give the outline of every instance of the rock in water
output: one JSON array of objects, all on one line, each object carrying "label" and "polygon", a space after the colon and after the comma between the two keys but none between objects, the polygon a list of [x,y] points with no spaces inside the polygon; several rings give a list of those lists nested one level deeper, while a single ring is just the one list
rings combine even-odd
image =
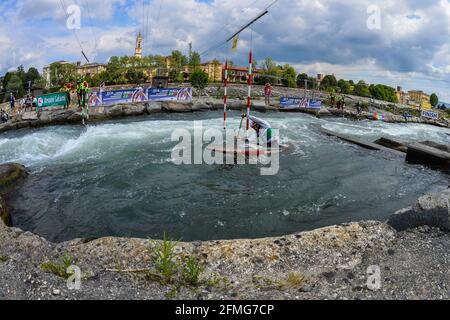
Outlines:
[{"label": "rock in water", "polygon": [[419,143],[415,143],[408,146],[407,156],[406,159],[408,162],[440,167],[449,168],[450,166],[450,152],[443,151],[444,145],[440,148],[431,147],[431,146]]},{"label": "rock in water", "polygon": [[0,218],[6,226],[12,226],[11,222],[11,218],[5,203],[2,197],[0,195]]},{"label": "rock in water", "polygon": [[10,163],[0,165],[0,193],[7,193],[10,188],[28,175],[27,171],[26,171],[25,167],[19,164]]},{"label": "rock in water", "polygon": [[168,102],[163,102],[162,105],[162,110],[165,112],[181,113],[188,112],[192,112],[192,103],[169,102]]},{"label": "rock in water", "polygon": [[450,232],[450,189],[449,189],[441,193],[423,196],[417,202],[413,207],[400,210],[390,217],[386,223],[399,231],[415,228],[421,226],[426,226],[437,227]]}]

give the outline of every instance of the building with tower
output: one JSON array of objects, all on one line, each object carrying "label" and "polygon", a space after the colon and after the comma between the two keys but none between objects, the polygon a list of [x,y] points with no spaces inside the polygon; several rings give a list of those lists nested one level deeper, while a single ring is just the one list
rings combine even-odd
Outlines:
[{"label": "building with tower", "polygon": [[141,34],[142,33],[139,33],[136,40],[135,54],[133,55],[137,58],[142,58],[143,50],[143,38]]}]

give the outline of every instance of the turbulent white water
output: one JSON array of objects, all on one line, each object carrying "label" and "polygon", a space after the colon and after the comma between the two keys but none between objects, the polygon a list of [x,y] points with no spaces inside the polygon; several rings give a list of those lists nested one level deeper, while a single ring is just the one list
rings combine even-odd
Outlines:
[{"label": "turbulent white water", "polygon": [[409,142],[432,141],[443,144],[450,144],[450,129],[441,128],[422,124],[392,124],[379,121],[375,122],[371,121],[355,122],[346,121],[342,123],[329,123],[323,126],[327,129],[341,133],[346,134],[363,137],[369,140],[373,140],[382,137],[397,137]]},{"label": "turbulent white water", "polygon": [[[289,153],[281,155],[279,175],[271,177],[260,177],[258,168],[250,166],[175,166],[171,159],[171,152],[178,143],[171,140],[173,130],[185,128],[193,132],[193,121],[202,120],[204,128],[221,128],[223,121],[219,113],[205,114],[169,115],[93,125],[86,128],[75,126],[50,127],[37,130],[13,132],[0,135],[0,163],[17,162],[24,164],[34,173],[21,190],[10,199],[16,225],[41,234],[53,240],[66,240],[74,237],[107,235],[157,237],[166,231],[175,237],[186,240],[265,236],[276,235],[342,222],[365,219],[382,219],[394,211],[410,204],[420,195],[446,187],[448,183],[448,176],[419,166],[408,165],[401,159],[387,154],[368,151],[322,134],[310,124],[319,123],[331,130],[359,136],[370,141],[383,136],[396,136],[408,141],[430,140],[450,144],[449,130],[416,124],[389,124],[381,122],[354,122],[346,120],[321,120],[299,114],[258,114],[280,130],[282,141],[294,146]],[[240,121],[239,114],[233,113],[228,126],[238,129]]]}]

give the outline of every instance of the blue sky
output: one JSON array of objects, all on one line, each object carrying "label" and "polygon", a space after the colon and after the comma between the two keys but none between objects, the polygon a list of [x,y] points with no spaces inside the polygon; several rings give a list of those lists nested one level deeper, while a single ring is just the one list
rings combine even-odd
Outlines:
[{"label": "blue sky", "polygon": [[[247,31],[242,34],[238,51],[233,54],[226,45],[215,49],[215,45],[223,41],[244,23],[256,15],[273,0],[106,0],[8,0],[0,2],[0,75],[20,65],[42,67],[46,64],[58,60],[78,61],[83,59],[74,33],[66,27],[67,16],[62,8],[77,4],[81,13],[81,28],[75,32],[89,58],[98,62],[105,62],[113,55],[133,54],[136,34],[140,31],[145,35],[145,54],[169,54],[173,48],[187,53],[189,41],[193,43],[194,50],[204,53],[203,60],[231,58],[236,64],[246,64],[248,50],[252,47],[256,60],[261,61],[269,55],[280,63],[289,63],[295,66],[298,72],[334,74],[338,77],[403,87],[407,89],[422,89],[429,93],[435,92],[445,101],[450,101],[450,4],[448,0],[369,0],[281,0],[270,9],[270,13],[254,26],[253,31]],[[369,28],[367,24],[373,16],[373,6],[379,10],[379,28]]]}]

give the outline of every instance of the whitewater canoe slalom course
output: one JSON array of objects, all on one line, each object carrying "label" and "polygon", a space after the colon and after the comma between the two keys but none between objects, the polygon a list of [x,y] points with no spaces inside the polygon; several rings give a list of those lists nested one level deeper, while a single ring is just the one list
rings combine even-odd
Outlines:
[{"label": "whitewater canoe slalom course", "polygon": [[[356,122],[344,119],[323,120],[304,114],[267,113],[263,115],[274,127],[279,128],[283,143],[292,145],[288,152],[280,154],[280,170],[276,176],[261,177],[258,166],[196,165],[175,165],[170,157],[177,143],[171,140],[171,132],[177,128],[192,128],[193,120],[203,120],[204,126],[220,129],[223,124],[218,112],[185,114],[163,114],[141,119],[129,119],[92,125],[87,128],[80,126],[59,126],[5,133],[0,136],[0,163],[15,162],[25,165],[31,174],[24,184],[9,197],[14,225],[57,241],[83,237],[120,236],[161,238],[164,232],[179,240],[208,240],[276,236],[340,223],[363,220],[384,220],[393,212],[409,205],[421,195],[448,187],[448,177],[445,173],[406,163],[403,158],[389,153],[372,151],[326,136],[312,125],[317,124],[336,132],[353,134],[369,142],[383,136],[393,136],[412,142],[431,140],[445,144],[449,142],[449,130],[421,124],[392,124],[366,121]],[[229,126],[239,127],[240,113],[234,111],[229,118]]]},{"label": "whitewater canoe slalom course", "polygon": [[[284,2],[279,15],[271,16],[279,0],[271,0],[254,8],[259,0],[240,8],[217,1],[185,1],[182,7],[172,5],[166,11],[183,12],[183,17],[168,19],[161,14],[165,2],[161,0],[151,23],[149,10],[155,3],[119,1],[109,3],[122,14],[113,14],[121,26],[115,29],[93,27],[98,23],[86,2],[83,6],[91,23],[81,27],[81,1],[69,6],[59,1],[78,54],[85,63],[60,60],[43,67],[42,77],[37,68],[21,66],[1,78],[0,133],[0,299],[150,299],[222,300],[381,299],[449,299],[450,197],[450,105],[440,100],[446,88],[431,94],[412,89],[412,84],[444,82],[444,66],[413,51],[418,62],[431,68],[425,79],[409,79],[426,69],[408,70],[413,61],[396,53],[387,59],[390,48],[379,45],[384,54],[376,59],[375,47],[359,60],[355,52],[365,37],[345,36],[353,43],[342,48],[334,42],[322,43],[326,31],[338,39],[343,31],[320,15],[314,19],[321,33],[308,32],[305,19],[310,3]],[[357,77],[401,81],[412,90],[335,78],[335,74],[322,75],[323,70],[354,70]],[[236,315],[269,314],[280,306],[255,304],[223,307],[221,312]],[[207,316],[209,308],[174,303],[165,310],[173,316]],[[372,43],[381,27],[381,8],[369,5],[367,25]],[[43,34],[52,28],[42,28],[42,43],[58,42],[60,49],[45,49],[52,58],[74,44]],[[318,2],[313,5],[316,12],[362,9],[358,5],[330,6]],[[294,23],[303,27],[294,33],[285,19],[292,8],[299,10]],[[134,55],[110,56],[133,45],[129,35],[136,33]],[[211,15],[221,27],[215,34],[204,33]],[[392,60],[398,70],[382,69],[381,60]],[[268,51],[277,54],[277,62],[269,56],[262,62],[255,61]],[[445,21],[441,19],[425,19],[410,12],[407,20]],[[264,36],[260,29],[265,18],[272,31]],[[166,51],[172,40],[175,47],[170,56],[155,54]],[[209,15],[210,9],[220,9],[228,24],[216,14]],[[200,38],[207,38],[204,49],[195,52]],[[168,36],[175,22],[181,23],[175,35]],[[183,20],[196,20],[197,25],[185,28]],[[328,58],[319,58],[316,53],[325,47]],[[402,45],[401,37],[397,34],[395,40],[386,42]],[[190,5],[201,6],[194,18]],[[363,36],[365,28],[351,27]],[[12,60],[23,59],[23,54],[15,54]],[[143,19],[132,19],[137,11]],[[108,32],[98,39],[100,29]],[[118,31],[129,24],[127,33]],[[107,63],[92,62],[100,57]],[[42,54],[39,63],[49,60]],[[294,66],[280,61],[296,61]]]}]

